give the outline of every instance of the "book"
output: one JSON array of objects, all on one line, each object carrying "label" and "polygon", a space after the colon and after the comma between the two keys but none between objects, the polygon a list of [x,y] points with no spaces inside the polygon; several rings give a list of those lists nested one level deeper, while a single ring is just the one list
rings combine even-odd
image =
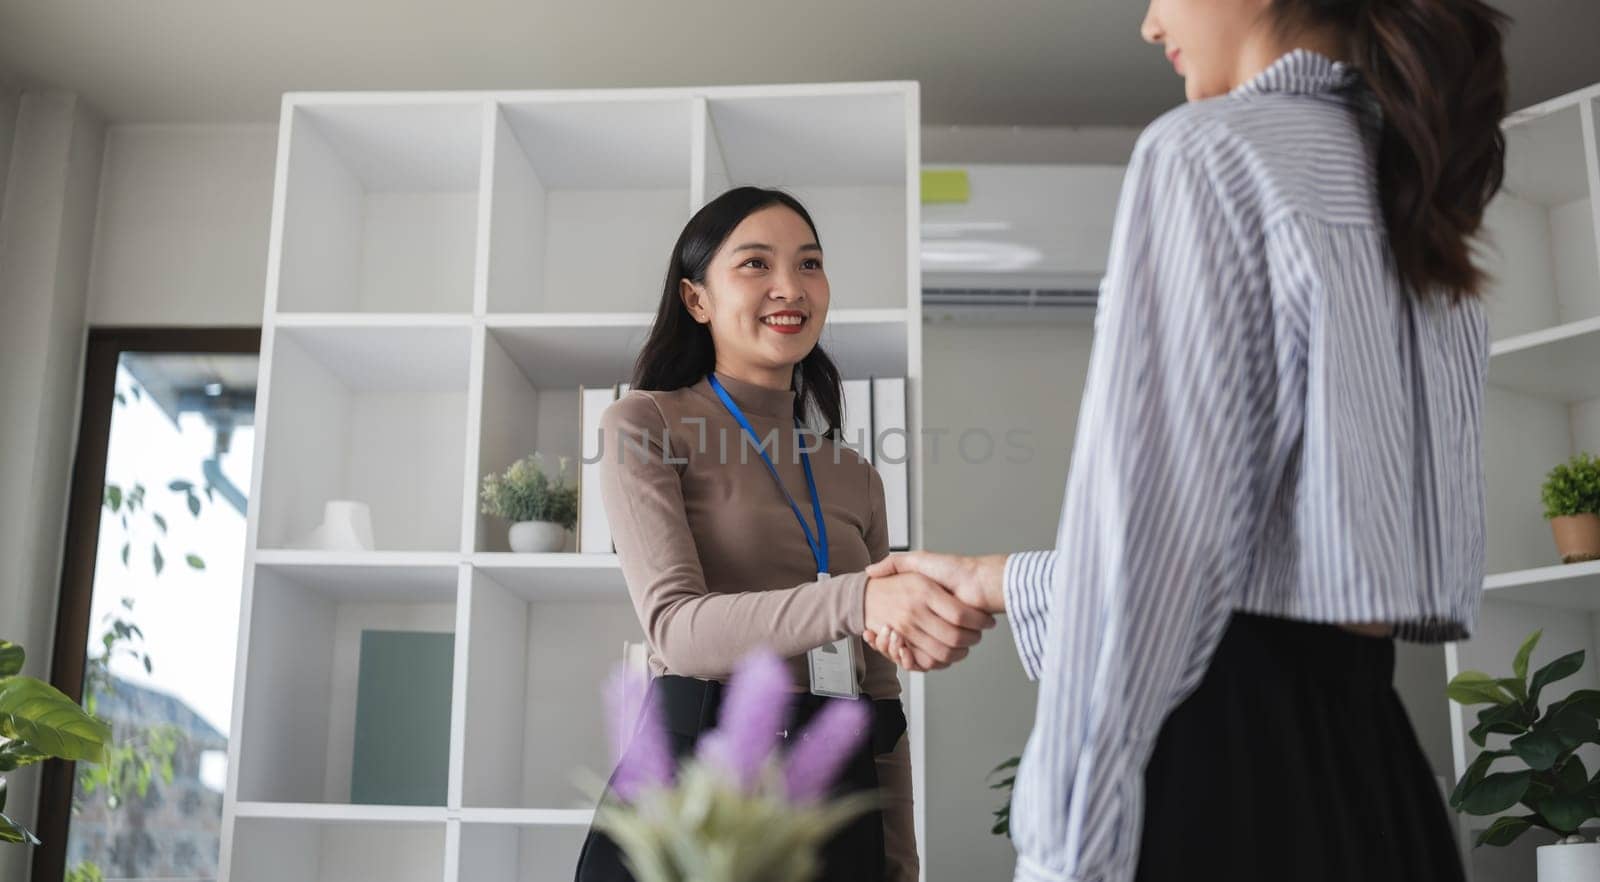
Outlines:
[{"label": "book", "polygon": [[872,380],[847,380],[843,382],[844,399],[842,403],[841,426],[842,442],[860,454],[870,463],[874,461],[872,406]]},{"label": "book", "polygon": [[[582,435],[582,459],[580,483],[577,544],[580,553],[611,553],[614,549],[600,491],[600,463],[601,447],[600,426],[602,414],[617,397],[617,386],[592,388],[580,386],[580,424]],[[603,455],[615,457],[616,451],[606,450]]]},{"label": "book", "polygon": [[909,550],[909,471],[908,466],[909,444],[906,401],[906,382],[904,378],[873,378],[872,385],[873,436],[875,441],[874,464],[878,471],[884,487],[890,545],[893,550]]},{"label": "book", "polygon": [[445,806],[447,794],[454,649],[453,633],[365,630],[361,632],[350,800],[353,804]]}]

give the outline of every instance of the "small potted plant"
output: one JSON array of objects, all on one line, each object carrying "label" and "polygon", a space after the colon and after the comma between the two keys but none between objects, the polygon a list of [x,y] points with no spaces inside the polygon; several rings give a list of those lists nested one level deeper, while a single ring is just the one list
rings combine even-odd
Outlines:
[{"label": "small potted plant", "polygon": [[1600,559],[1600,461],[1587,453],[1580,453],[1567,462],[1556,466],[1548,473],[1542,489],[1545,515],[1550,521],[1558,550],[1565,564]]},{"label": "small potted plant", "polygon": [[[1577,833],[1584,824],[1600,818],[1600,773],[1592,778],[1576,752],[1586,745],[1600,745],[1600,690],[1577,690],[1539,710],[1542,689],[1575,673],[1582,667],[1585,654],[1582,650],[1562,656],[1528,676],[1529,660],[1542,632],[1533,633],[1514,656],[1512,677],[1499,679],[1477,671],[1461,672],[1448,686],[1449,699],[1464,705],[1486,704],[1469,736],[1482,750],[1459,781],[1449,799],[1451,807],[1471,815],[1500,815],[1476,840],[1476,845],[1506,846],[1532,827],[1546,828],[1562,838],[1558,844],[1537,848],[1538,882],[1592,882],[1600,877],[1600,844]],[[1487,749],[1489,736],[1510,736],[1498,749]],[[1520,804],[1526,813],[1510,813]]]},{"label": "small potted plant", "polygon": [[560,551],[565,546],[566,532],[577,523],[578,487],[565,483],[567,458],[560,458],[557,478],[554,482],[543,472],[541,454],[535,453],[515,462],[501,475],[489,474],[482,479],[481,494],[483,513],[503,518],[510,522],[509,543],[514,552],[536,553]]}]

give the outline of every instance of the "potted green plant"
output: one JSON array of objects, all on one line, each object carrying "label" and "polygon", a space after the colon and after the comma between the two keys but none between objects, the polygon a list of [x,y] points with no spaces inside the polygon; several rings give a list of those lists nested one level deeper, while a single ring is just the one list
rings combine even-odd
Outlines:
[{"label": "potted green plant", "polygon": [[[23,647],[0,639],[0,774],[51,758],[73,761],[102,762],[111,736],[110,726],[89,714],[60,691],[40,680],[19,675],[25,659]],[[6,799],[6,781],[0,776],[0,842],[39,844],[39,840],[28,830],[4,814]]]},{"label": "potted green plant", "polygon": [[577,523],[578,487],[565,483],[567,458],[560,458],[557,477],[554,482],[542,470],[542,455],[535,453],[513,463],[501,475],[489,474],[482,479],[481,494],[483,513],[510,520],[509,543],[512,550],[518,552],[559,552],[565,544],[565,533]]},{"label": "potted green plant", "polygon": [[[1485,705],[1468,737],[1482,749],[1450,795],[1450,805],[1465,814],[1500,816],[1476,838],[1476,845],[1505,846],[1533,827],[1548,829],[1563,838],[1560,843],[1537,849],[1539,882],[1592,882],[1600,877],[1600,844],[1577,834],[1583,824],[1600,818],[1600,773],[1591,776],[1576,752],[1585,745],[1600,744],[1600,690],[1578,690],[1540,709],[1541,692],[1549,685],[1571,676],[1583,666],[1585,654],[1582,650],[1563,655],[1528,676],[1529,659],[1543,632],[1535,632],[1520,647],[1513,662],[1513,676],[1500,679],[1474,670],[1461,673],[1447,686],[1450,699],[1463,705]],[[1487,742],[1492,735],[1503,745],[1491,750]],[[1508,813],[1520,805],[1527,813]]]},{"label": "potted green plant", "polygon": [[1556,544],[1564,563],[1571,563],[1600,559],[1600,460],[1587,453],[1580,453],[1567,462],[1556,466],[1548,473],[1542,488],[1542,496],[1546,518],[1550,520]]}]

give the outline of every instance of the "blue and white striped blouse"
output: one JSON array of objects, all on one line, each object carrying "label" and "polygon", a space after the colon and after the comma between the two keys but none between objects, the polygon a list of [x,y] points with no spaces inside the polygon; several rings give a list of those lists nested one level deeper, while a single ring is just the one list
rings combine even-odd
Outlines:
[{"label": "blue and white striped blouse", "polygon": [[1122,882],[1134,875],[1142,815],[1142,770],[1166,715],[1197,685],[1234,610],[1315,622],[1392,622],[1408,640],[1439,641],[1464,637],[1474,627],[1484,568],[1484,496],[1479,425],[1490,339],[1481,306],[1417,302],[1398,282],[1375,191],[1374,104],[1352,67],[1297,49],[1227,95],[1178,107],[1149,126],[1135,148],[1122,192],[1055,551],[1015,554],[1006,561],[1005,593],[1018,648],[1028,675],[1041,680],[1036,722],[1014,791],[1012,830],[1019,856],[1017,879]]}]

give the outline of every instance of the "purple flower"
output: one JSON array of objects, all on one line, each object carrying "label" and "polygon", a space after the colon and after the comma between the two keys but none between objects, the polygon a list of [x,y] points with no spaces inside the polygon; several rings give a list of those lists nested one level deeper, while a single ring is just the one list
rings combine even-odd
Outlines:
[{"label": "purple flower", "polygon": [[608,677],[605,694],[610,739],[617,766],[611,785],[612,791],[625,802],[631,802],[645,789],[670,785],[674,776],[674,763],[657,702],[648,698],[648,678],[635,675],[620,665]]},{"label": "purple flower", "polygon": [[762,767],[775,750],[787,717],[792,697],[787,669],[779,656],[767,650],[758,650],[745,658],[736,668],[723,701],[717,728],[701,737],[697,753],[700,760],[729,774],[740,789],[747,792],[753,788]]},{"label": "purple flower", "polygon": [[838,774],[865,737],[870,721],[870,711],[866,700],[835,700],[829,702],[811,721],[797,743],[790,751],[785,769],[785,780],[788,797],[795,803],[815,802],[825,797]]}]

